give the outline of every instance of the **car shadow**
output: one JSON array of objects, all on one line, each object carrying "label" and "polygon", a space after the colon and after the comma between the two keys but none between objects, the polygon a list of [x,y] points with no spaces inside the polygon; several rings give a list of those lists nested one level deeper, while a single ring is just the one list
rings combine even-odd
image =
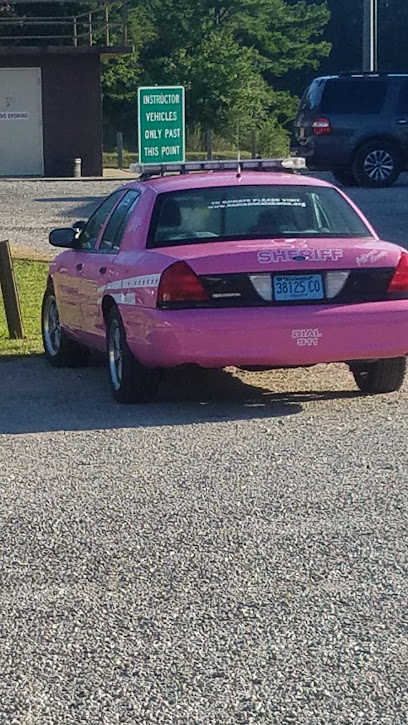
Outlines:
[{"label": "car shadow", "polygon": [[10,359],[0,363],[1,376],[0,393],[0,434],[24,434],[37,432],[78,431],[125,428],[172,426],[246,420],[280,418],[296,414],[302,411],[302,404],[311,401],[328,401],[338,398],[355,398],[359,393],[352,391],[305,391],[294,393],[277,393],[270,389],[241,379],[231,371],[192,369],[174,371],[162,382],[157,400],[149,405],[119,405],[112,399],[107,382],[107,373],[104,365],[78,369],[53,369],[42,356]]},{"label": "car shadow", "polygon": [[[71,203],[74,205],[66,209],[60,210],[58,211],[57,216],[70,219],[75,218],[75,220],[82,219],[87,220],[91,215],[107,196],[107,194],[92,196],[67,197],[63,196],[50,198],[38,198],[34,199],[35,202],[43,204],[43,203],[58,204],[62,203],[66,204]],[[118,182],[117,187],[122,186]]]},{"label": "car shadow", "polygon": [[74,219],[74,221],[81,220],[87,220],[102,202],[106,198],[106,194],[102,196],[92,197],[82,197],[75,198],[63,197],[46,199],[42,198],[35,199],[36,202],[40,203],[47,202],[55,204],[55,203],[78,202],[74,205],[66,209],[57,211],[56,216],[70,220]]}]

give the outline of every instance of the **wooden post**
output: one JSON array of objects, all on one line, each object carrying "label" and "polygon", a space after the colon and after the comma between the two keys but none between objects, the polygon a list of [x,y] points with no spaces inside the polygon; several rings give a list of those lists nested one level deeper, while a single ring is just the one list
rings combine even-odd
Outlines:
[{"label": "wooden post", "polygon": [[128,41],[128,29],[127,25],[128,21],[128,17],[127,0],[123,0],[122,5],[122,19],[123,41],[123,45],[127,47]]},{"label": "wooden post", "polygon": [[110,38],[109,17],[109,10],[108,5],[104,5],[105,21],[105,34],[106,46],[110,46]]},{"label": "wooden post", "polygon": [[123,169],[123,133],[118,131],[117,136],[117,147],[118,163],[118,167],[119,169]]},{"label": "wooden post", "polygon": [[257,153],[256,132],[254,129],[251,133],[251,154],[253,160],[257,157]]},{"label": "wooden post", "polygon": [[0,241],[0,283],[2,291],[5,311],[9,335],[10,339],[24,339],[23,328],[17,290],[10,251],[9,241]]},{"label": "wooden post", "polygon": [[207,156],[207,160],[212,160],[212,131],[208,130],[206,134],[206,138]]},{"label": "wooden post", "polygon": [[93,46],[93,33],[92,16],[92,12],[88,12],[88,38],[89,46]]}]

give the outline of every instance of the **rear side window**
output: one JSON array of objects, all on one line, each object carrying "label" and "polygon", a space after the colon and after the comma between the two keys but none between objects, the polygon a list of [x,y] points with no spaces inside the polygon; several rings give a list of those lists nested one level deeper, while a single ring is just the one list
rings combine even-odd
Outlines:
[{"label": "rear side window", "polygon": [[408,81],[405,81],[402,85],[400,92],[398,101],[397,106],[397,113],[399,114],[408,115]]},{"label": "rear side window", "polygon": [[99,250],[105,252],[115,252],[119,250],[123,235],[130,215],[140,196],[138,191],[129,190],[122,199],[114,211],[104,230]]},{"label": "rear side window", "polygon": [[86,250],[90,250],[94,248],[98,238],[100,231],[109,215],[123,193],[123,190],[118,190],[105,199],[90,218],[85,226],[78,239],[77,245],[76,249]]},{"label": "rear side window", "polygon": [[323,92],[320,111],[324,114],[336,113],[343,114],[376,114],[380,112],[384,104],[387,88],[387,84],[384,80],[378,79],[348,79],[333,79],[327,81],[326,85]]}]

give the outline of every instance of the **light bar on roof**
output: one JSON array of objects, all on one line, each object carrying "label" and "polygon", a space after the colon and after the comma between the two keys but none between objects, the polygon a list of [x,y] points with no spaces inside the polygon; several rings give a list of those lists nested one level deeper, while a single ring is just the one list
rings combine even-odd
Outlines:
[{"label": "light bar on roof", "polygon": [[293,170],[306,169],[306,162],[304,158],[296,157],[290,157],[285,159],[263,159],[227,160],[195,161],[183,163],[153,164],[145,164],[135,163],[130,165],[130,172],[137,174],[143,174],[162,175],[166,173],[185,173],[201,171],[220,171],[229,170],[233,171],[238,169],[238,165],[243,170],[263,170],[263,171],[284,169]]}]

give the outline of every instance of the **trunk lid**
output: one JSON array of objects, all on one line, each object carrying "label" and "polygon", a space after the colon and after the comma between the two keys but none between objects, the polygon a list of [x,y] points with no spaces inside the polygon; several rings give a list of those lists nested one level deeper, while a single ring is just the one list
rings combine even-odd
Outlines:
[{"label": "trunk lid", "polygon": [[185,300],[181,306],[243,306],[352,303],[377,301],[387,299],[389,285],[403,250],[396,245],[371,238],[353,239],[326,238],[322,239],[284,239],[241,241],[178,246],[161,250],[161,254],[167,258],[169,266],[175,262],[186,262],[200,280],[208,295],[208,300],[191,304]]},{"label": "trunk lid", "polygon": [[186,261],[198,275],[218,273],[242,273],[271,272],[340,269],[385,268],[395,268],[398,263],[402,249],[394,244],[371,238],[361,238],[334,239],[329,237],[321,239],[284,239],[237,241],[176,246],[160,250],[161,254],[169,257],[169,262],[180,260]]}]

